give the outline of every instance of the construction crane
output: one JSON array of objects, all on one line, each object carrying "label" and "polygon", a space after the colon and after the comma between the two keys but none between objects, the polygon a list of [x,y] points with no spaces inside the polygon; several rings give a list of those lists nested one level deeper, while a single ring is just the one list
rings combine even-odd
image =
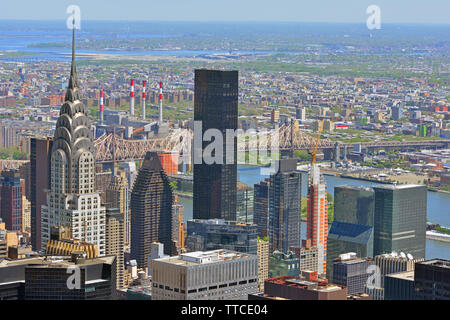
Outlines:
[{"label": "construction crane", "polygon": [[318,132],[318,134],[316,142],[313,149],[312,150],[310,154],[312,155],[312,163],[316,163],[316,155],[320,140],[322,131],[323,129],[324,119],[322,119],[319,125]]}]

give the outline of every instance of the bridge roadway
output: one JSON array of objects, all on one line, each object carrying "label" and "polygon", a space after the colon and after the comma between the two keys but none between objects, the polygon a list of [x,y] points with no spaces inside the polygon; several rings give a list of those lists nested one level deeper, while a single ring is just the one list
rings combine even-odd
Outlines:
[{"label": "bridge roadway", "polygon": [[[96,148],[96,161],[100,163],[105,162],[142,160],[148,151],[168,150],[173,151],[177,151],[182,155],[186,156],[191,154],[192,138],[192,131],[185,129],[175,129],[170,135],[164,138],[159,138],[144,140],[127,140],[111,133],[103,135],[96,139],[94,143]],[[262,142],[266,150],[271,148],[271,141],[277,142],[273,145],[275,151],[284,151],[291,150],[292,143],[295,150],[309,150],[316,144],[316,138],[310,136],[303,131],[298,130],[291,136],[290,128],[281,127],[278,133],[274,130],[267,132],[261,141],[261,134],[256,138],[257,134],[246,135],[249,139],[243,139],[241,134],[238,137],[238,151],[254,151],[258,150]],[[359,144],[363,148],[418,148],[422,147],[447,148],[450,146],[450,140],[442,140],[400,141],[376,141],[357,143],[338,143],[340,149],[346,147],[352,147]],[[327,139],[322,139],[319,143],[319,149],[323,151],[326,150],[330,151],[335,149],[337,143]]]}]

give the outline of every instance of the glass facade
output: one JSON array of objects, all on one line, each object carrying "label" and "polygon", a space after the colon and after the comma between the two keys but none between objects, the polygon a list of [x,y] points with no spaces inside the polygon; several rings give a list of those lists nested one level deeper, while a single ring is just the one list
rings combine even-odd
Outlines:
[{"label": "glass facade", "polygon": [[283,252],[288,252],[290,246],[296,247],[300,246],[300,237],[301,191],[301,173],[296,170],[296,159],[285,159],[280,161],[279,172],[270,177],[269,196],[269,228],[270,250],[272,252],[276,250]]},{"label": "glass facade", "polygon": [[257,227],[253,224],[246,224],[235,222],[226,221],[222,219],[213,219],[209,220],[189,220],[187,223],[187,235],[186,244],[188,252],[201,251],[205,251],[223,249],[245,253],[253,254],[257,254]]},{"label": "glass facade", "polygon": [[427,211],[427,191],[426,186],[418,185],[406,185],[398,186],[386,185],[388,186],[374,187],[375,193],[374,255],[389,253],[395,251],[408,253],[412,254],[414,258],[425,258],[425,252],[426,221]]},{"label": "glass facade", "polygon": [[373,226],[374,212],[374,190],[367,188],[363,188],[348,186],[337,186],[334,190],[334,220],[350,223],[369,226]]},{"label": "glass facade", "polygon": [[253,223],[253,215],[254,195],[254,191],[251,187],[240,182],[238,182],[237,187],[237,211],[236,213],[237,217],[236,221],[243,223]]},{"label": "glass facade", "polygon": [[[193,214],[193,219],[207,219],[220,218],[230,221],[236,221],[237,156],[237,138],[233,137],[234,144],[229,144],[232,148],[233,160],[227,159],[226,154],[232,150],[227,151],[227,139],[223,138],[223,159],[222,164],[218,163],[209,164],[205,163],[203,157],[200,164],[194,163]],[[199,70],[195,70],[195,88],[194,121],[202,121],[202,137],[207,129],[216,129],[222,132],[222,136],[226,138],[226,129],[236,130],[238,113],[238,71]],[[203,140],[200,153],[212,142]],[[194,146],[194,152],[198,151]]]},{"label": "glass facade", "polygon": [[374,219],[375,197],[373,189],[360,187],[348,186],[337,186],[334,191],[335,196],[334,203],[334,220],[330,228],[327,240],[327,277],[331,278],[333,271],[333,261],[341,254],[349,252],[355,252],[360,258],[373,257],[373,229]]}]

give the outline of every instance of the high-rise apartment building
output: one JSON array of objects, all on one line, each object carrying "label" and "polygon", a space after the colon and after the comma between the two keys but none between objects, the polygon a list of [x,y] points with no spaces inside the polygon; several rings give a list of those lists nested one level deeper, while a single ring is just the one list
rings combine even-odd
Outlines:
[{"label": "high-rise apartment building", "polygon": [[129,196],[129,188],[128,181],[126,176],[126,172],[122,170],[118,172],[118,174],[112,177],[112,182],[106,189],[106,204],[105,204],[107,208],[118,208],[123,216],[124,232],[124,243],[127,247],[130,243],[130,228],[131,230],[130,221]]},{"label": "high-rise apartment building", "polygon": [[33,250],[41,250],[41,209],[42,205],[46,204],[46,192],[49,188],[50,182],[50,154],[52,147],[53,138],[41,139],[35,138],[31,138],[30,144],[31,144],[30,162],[31,166],[30,171],[31,182],[30,180],[31,208],[31,239]]},{"label": "high-rise apartment building", "polygon": [[199,220],[189,220],[187,223],[187,234],[186,245],[188,251],[206,251],[219,249],[223,249],[245,253],[253,254],[257,254],[257,234],[256,225],[252,224],[246,224],[219,219]]},{"label": "high-rise apartment building", "polygon": [[120,289],[124,287],[124,217],[122,212],[117,208],[108,208],[106,211],[106,256],[116,256],[116,288]]},{"label": "high-rise apartment building", "polygon": [[215,250],[213,251],[185,253],[174,257],[152,260],[152,279],[153,281],[152,300],[247,300],[249,293],[257,292],[258,262],[258,256],[224,250]]},{"label": "high-rise apartment building", "polygon": [[377,255],[394,252],[393,251],[409,253],[415,258],[425,258],[425,252],[426,221],[427,213],[427,188],[423,185],[386,185],[375,187],[374,242],[374,255]]},{"label": "high-rise apartment building", "polygon": [[257,241],[257,245],[258,267],[258,291],[262,292],[263,290],[264,292],[264,282],[269,276],[269,243],[268,239],[264,239],[258,238]]},{"label": "high-rise apartment building", "polygon": [[277,250],[283,252],[288,252],[290,246],[300,246],[300,232],[301,196],[301,173],[296,170],[296,159],[280,159],[278,167],[278,172],[270,176],[269,197],[269,213],[268,234],[270,242],[270,252]]},{"label": "high-rise apartment building", "polygon": [[[227,129],[236,130],[238,126],[238,71],[199,70],[195,70],[194,139],[194,180],[193,219],[207,219],[220,218],[230,221],[236,221],[236,195],[237,173],[237,137],[232,138],[232,143],[225,138]],[[223,139],[222,158],[211,164],[206,163],[202,153],[210,143],[201,139],[208,129],[217,129],[222,135]],[[201,129],[196,125],[201,123]]]},{"label": "high-rise apartment building", "polygon": [[318,248],[311,245],[311,239],[302,239],[302,247],[291,247],[289,248],[296,256],[299,260],[299,271],[310,271],[317,272],[318,268],[318,261],[317,257],[318,253]]},{"label": "high-rise apartment building", "polygon": [[26,232],[30,233],[31,231],[31,204],[25,196],[24,194],[22,197],[22,232]]},{"label": "high-rise apartment building", "polygon": [[269,202],[269,191],[270,179],[266,177],[266,179],[254,185],[254,194],[253,217],[253,223],[257,225],[257,230],[258,236],[263,238],[268,236],[268,224]]},{"label": "high-rise apartment building", "polygon": [[45,249],[46,244],[50,237],[50,230],[52,226],[65,226],[70,227],[72,237],[98,246],[100,256],[105,255],[105,209],[101,203],[100,195],[95,191],[95,149],[93,141],[93,136],[84,105],[81,100],[81,95],[79,87],[75,58],[75,27],[73,32],[71,73],[64,103],[60,110],[60,115],[57,121],[53,144],[51,149],[50,170],[50,189],[47,195],[47,204],[42,206],[41,215],[41,248]]},{"label": "high-rise apartment building", "polygon": [[150,253],[150,246],[152,242],[161,242],[164,246],[165,253],[170,255],[172,250],[172,208],[173,200],[172,191],[167,176],[164,172],[159,158],[156,152],[147,152],[141,168],[140,169],[132,190],[130,202],[131,216],[131,259],[136,259],[138,267],[143,268],[147,267]]},{"label": "high-rise apartment building", "polygon": [[17,231],[21,232],[23,229],[23,197],[25,190],[25,186],[24,182],[20,177],[19,172],[12,170],[14,171],[5,171],[1,172],[0,181],[0,216],[5,224],[7,229],[10,231]]},{"label": "high-rise apartment building", "polygon": [[311,168],[309,180],[307,204],[307,239],[311,239],[312,245],[318,247],[318,253],[317,257],[318,261],[318,273],[322,274],[326,273],[327,238],[328,234],[328,219],[327,196],[325,181],[323,176],[320,172],[319,166],[315,163],[311,163]]}]

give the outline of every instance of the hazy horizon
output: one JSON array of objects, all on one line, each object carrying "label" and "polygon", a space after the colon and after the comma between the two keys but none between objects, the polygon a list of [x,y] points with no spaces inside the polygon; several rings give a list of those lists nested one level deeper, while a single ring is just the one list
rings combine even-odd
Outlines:
[{"label": "hazy horizon", "polygon": [[275,2],[271,0],[230,0],[226,1],[210,0],[171,0],[150,2],[143,0],[137,0],[133,2],[98,0],[94,1],[86,0],[63,0],[59,1],[49,0],[34,1],[27,0],[18,2],[12,1],[0,4],[0,20],[23,20],[54,21],[65,20],[68,16],[66,10],[69,5],[78,5],[81,10],[81,19],[87,21],[143,21],[166,22],[281,22],[328,23],[365,23],[367,19],[366,8],[371,5],[380,6],[382,23],[391,24],[450,24],[450,0],[430,0],[425,2],[421,0],[399,0],[395,1],[385,0],[343,0],[338,3],[334,0],[317,0],[313,2],[296,0],[279,0]]}]

